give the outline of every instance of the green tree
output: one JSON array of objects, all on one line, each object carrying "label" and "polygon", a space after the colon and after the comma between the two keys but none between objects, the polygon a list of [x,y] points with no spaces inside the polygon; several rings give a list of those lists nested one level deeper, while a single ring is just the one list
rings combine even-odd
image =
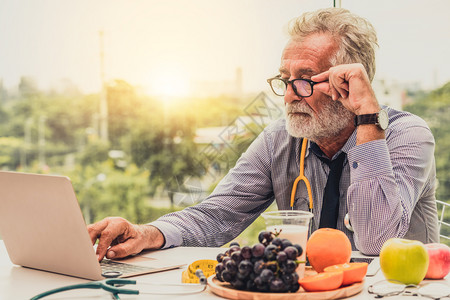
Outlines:
[{"label": "green tree", "polygon": [[148,193],[148,172],[138,168],[134,165],[129,165],[123,170],[117,170],[110,161],[103,162],[85,166],[79,165],[72,171],[65,174],[71,178],[80,206],[87,223],[98,221],[108,216],[121,216],[128,219],[133,222],[149,222],[144,218],[149,214],[145,211],[149,209],[146,201]]},{"label": "green tree", "polygon": [[144,119],[140,119],[136,121],[125,143],[128,147],[127,151],[131,156],[132,162],[137,165],[145,168],[150,171],[149,179],[151,195],[154,195],[161,186],[167,193],[173,206],[174,204],[174,192],[187,192],[183,184],[186,179],[191,176],[200,177],[202,169],[197,158],[197,148],[193,140],[195,133],[193,120],[187,116],[180,113],[176,115],[166,116],[165,122],[162,118]]},{"label": "green tree", "polygon": [[0,166],[7,169],[14,170],[20,165],[21,159],[21,149],[23,149],[23,139],[18,138],[14,137],[0,137]]},{"label": "green tree", "polygon": [[441,87],[417,99],[412,103],[406,106],[404,109],[424,118],[426,120],[432,131],[435,139],[436,145],[435,151],[436,167],[438,182],[438,187],[436,191],[437,198],[444,201],[450,201],[450,153],[448,150],[450,147],[450,81]]},{"label": "green tree", "polygon": [[19,92],[22,97],[31,97],[35,95],[40,94],[40,92],[34,79],[30,77],[22,76],[19,83],[18,88]]},{"label": "green tree", "polygon": [[141,117],[141,110],[145,110],[143,99],[139,98],[134,87],[125,81],[117,79],[108,84],[107,89],[108,113],[108,124],[109,138],[111,143],[111,147],[116,149],[121,147],[121,138],[127,135],[132,125],[131,122],[138,117]]}]

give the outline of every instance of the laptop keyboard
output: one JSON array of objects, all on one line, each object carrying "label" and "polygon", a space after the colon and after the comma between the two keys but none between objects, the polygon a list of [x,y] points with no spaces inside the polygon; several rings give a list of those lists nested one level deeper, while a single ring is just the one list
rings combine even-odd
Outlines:
[{"label": "laptop keyboard", "polygon": [[146,267],[140,266],[124,263],[119,262],[107,259],[103,259],[100,264],[102,271],[102,273],[109,272],[121,272],[123,275],[148,271],[153,268],[150,267]]}]

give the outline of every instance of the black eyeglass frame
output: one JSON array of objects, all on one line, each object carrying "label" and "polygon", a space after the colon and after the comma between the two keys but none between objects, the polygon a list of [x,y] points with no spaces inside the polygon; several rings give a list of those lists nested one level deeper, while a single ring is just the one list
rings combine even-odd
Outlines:
[{"label": "black eyeglass frame", "polygon": [[[305,98],[308,97],[312,96],[313,92],[314,92],[313,87],[316,84],[321,82],[316,82],[308,79],[300,78],[289,80],[281,78],[281,74],[276,76],[268,79],[266,79],[275,95],[280,96],[285,96],[287,89],[289,84],[291,84],[295,94],[299,97]],[[310,85],[311,91],[309,95],[300,95],[298,92],[296,87],[294,83],[296,81],[302,81],[306,82]],[[281,80],[285,85],[285,87],[284,94],[280,94],[276,92],[272,85],[272,80]]]},{"label": "black eyeglass frame", "polygon": [[[399,295],[403,296],[417,296],[430,299],[437,300],[448,297],[450,296],[450,294],[444,294],[437,296],[432,295],[423,293],[420,292],[420,288],[424,287],[428,284],[432,285],[435,284],[431,282],[424,285],[424,286],[413,284],[405,284],[396,280],[383,280],[376,282],[372,284],[368,287],[368,293],[374,295],[375,298],[381,298],[395,296]],[[398,284],[399,288],[398,290],[381,293],[374,291],[374,287],[379,284],[387,283],[388,282],[395,284]],[[412,288],[417,290],[408,290],[408,288]]]}]

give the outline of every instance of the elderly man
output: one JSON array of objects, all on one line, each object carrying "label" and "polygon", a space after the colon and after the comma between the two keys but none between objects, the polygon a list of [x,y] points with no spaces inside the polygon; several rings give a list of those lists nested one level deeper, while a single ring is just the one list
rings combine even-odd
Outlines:
[{"label": "elderly man", "polygon": [[[273,92],[285,98],[286,118],[269,125],[258,137],[207,199],[199,204],[162,217],[148,225],[134,225],[121,218],[108,218],[88,227],[93,243],[98,239],[97,258],[123,257],[143,250],[181,246],[221,246],[234,238],[255,220],[275,199],[279,209],[309,210],[310,197],[313,201],[314,215],[311,231],[324,226],[340,229],[349,237],[353,247],[367,254],[378,254],[383,243],[389,238],[400,237],[419,240],[425,243],[438,242],[438,232],[435,194],[434,137],[425,122],[412,114],[380,106],[371,85],[375,70],[375,49],[377,45],[376,32],[370,23],[344,9],[331,8],[303,14],[291,24],[289,41],[283,52],[278,76],[268,80]],[[311,195],[304,181],[299,183],[291,198],[291,187],[300,171],[300,149],[303,142],[307,145],[304,161],[304,174],[309,179]]]}]

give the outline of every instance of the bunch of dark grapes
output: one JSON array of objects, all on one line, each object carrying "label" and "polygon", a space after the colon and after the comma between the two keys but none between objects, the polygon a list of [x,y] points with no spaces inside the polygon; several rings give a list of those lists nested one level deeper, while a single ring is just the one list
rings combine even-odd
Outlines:
[{"label": "bunch of dark grapes", "polygon": [[278,293],[291,292],[295,292],[299,290],[298,275],[295,270],[300,262],[296,259],[302,254],[303,250],[301,246],[297,244],[292,244],[289,240],[276,237],[277,233],[263,231],[259,233],[258,239],[260,243],[253,245],[253,247],[247,246],[241,247],[238,243],[234,242],[230,244],[230,248],[224,253],[218,254],[217,259],[218,263],[215,270],[217,279],[222,282],[229,282],[233,288],[241,290]]}]

